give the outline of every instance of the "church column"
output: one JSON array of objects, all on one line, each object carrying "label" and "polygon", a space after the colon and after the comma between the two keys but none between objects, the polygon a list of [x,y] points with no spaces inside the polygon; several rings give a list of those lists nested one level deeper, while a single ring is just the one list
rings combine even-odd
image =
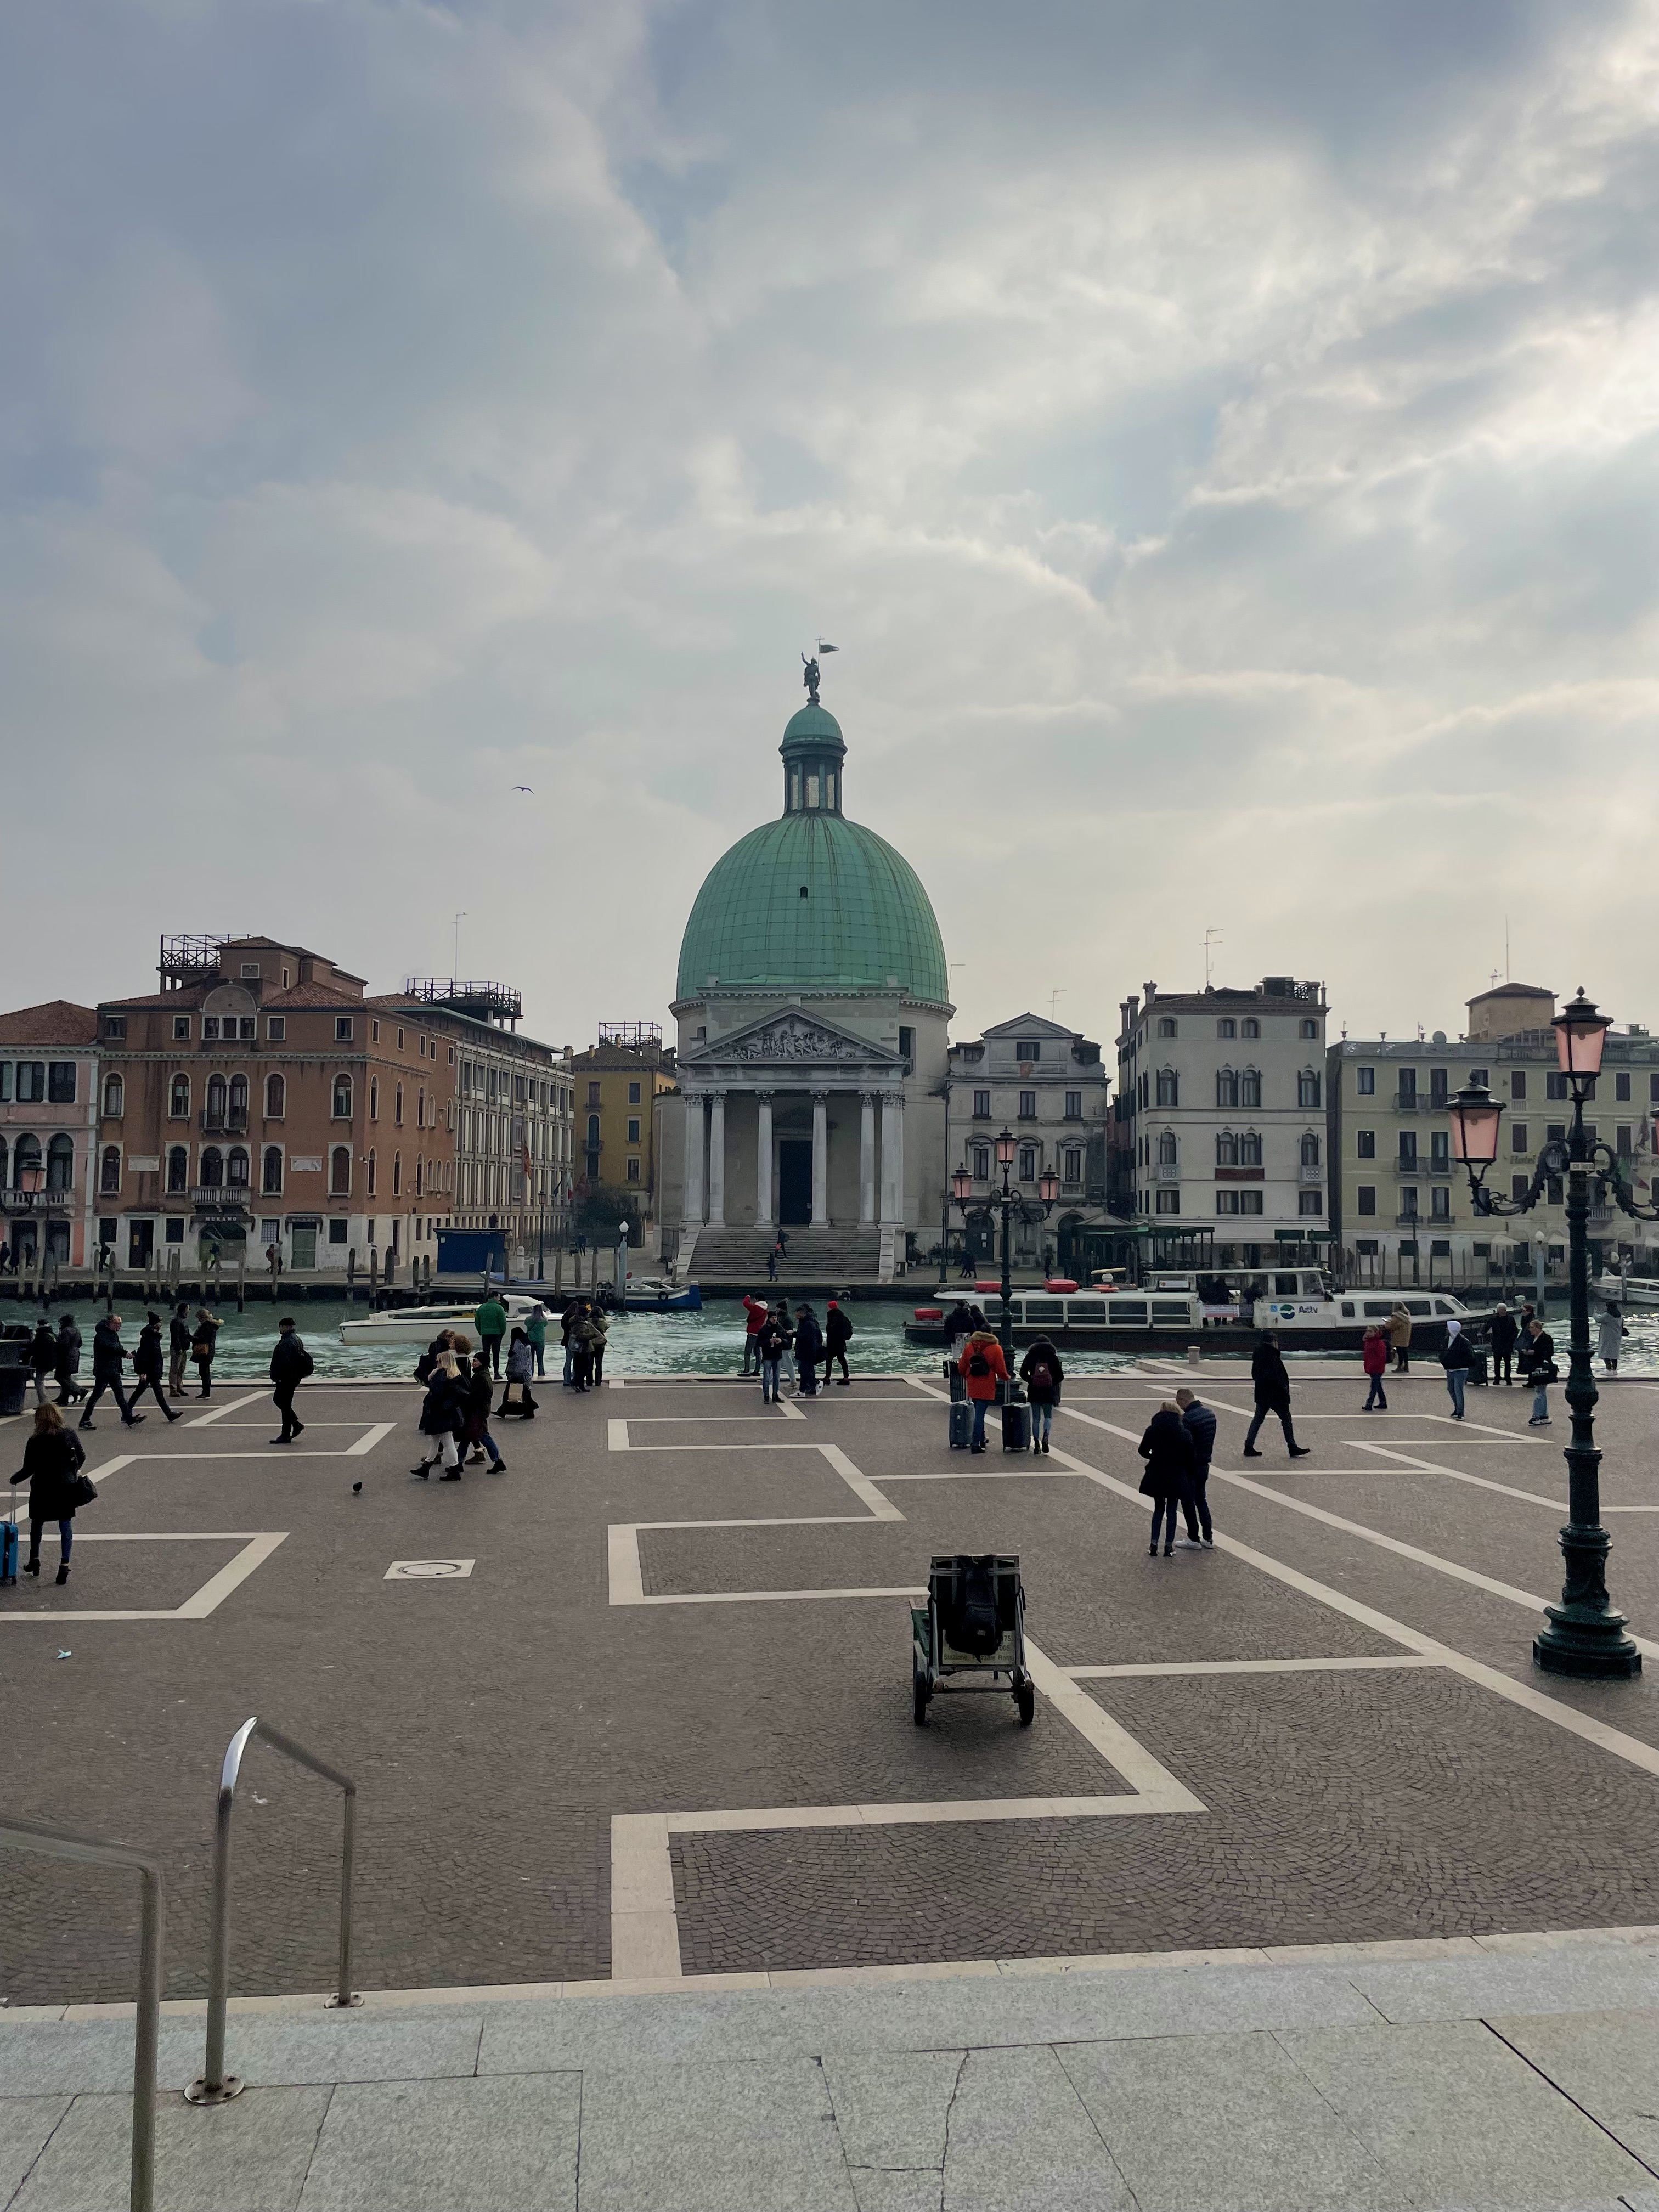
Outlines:
[{"label": "church column", "polygon": [[772,1092],[763,1091],[757,1093],[758,1114],[756,1228],[770,1228],[774,1224],[773,1171]]},{"label": "church column", "polygon": [[687,1091],[684,1103],[684,1185],[682,1217],[687,1224],[701,1224],[704,1216],[704,1097],[701,1092]]},{"label": "church column", "polygon": [[708,1191],[708,1219],[710,1225],[724,1225],[726,1174],[726,1091],[716,1091],[710,1094]]},{"label": "church column", "polygon": [[882,1097],[882,1194],[881,1219],[884,1225],[903,1224],[904,1200],[902,1093],[883,1093]]},{"label": "church column", "polygon": [[812,1094],[812,1151],[811,1225],[816,1228],[828,1224],[827,1174],[828,1150],[827,1092],[815,1091]]},{"label": "church column", "polygon": [[860,1224],[869,1224],[876,1221],[876,1148],[875,1094],[866,1091],[860,1093]]}]

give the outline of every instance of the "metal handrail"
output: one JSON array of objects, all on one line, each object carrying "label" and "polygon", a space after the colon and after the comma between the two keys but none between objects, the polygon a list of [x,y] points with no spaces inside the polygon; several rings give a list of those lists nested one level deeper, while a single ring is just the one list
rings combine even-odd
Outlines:
[{"label": "metal handrail", "polygon": [[74,1861],[130,1868],[140,1874],[142,1907],[138,1990],[136,2015],[129,2212],[153,2212],[156,2086],[165,1915],[162,1870],[158,1859],[132,1846],[65,1833],[14,1819],[0,1817],[0,1845]]},{"label": "metal handrail", "polygon": [[360,2006],[362,1998],[351,1991],[352,1888],[355,1853],[356,1784],[351,1779],[258,1717],[252,1717],[239,1729],[229,1742],[223,1761],[216,1806],[205,2062],[204,2074],[183,2092],[188,2102],[201,2105],[222,2104],[240,2094],[244,2085],[240,2077],[224,2073],[224,2054],[229,1972],[229,1899],[231,1821],[241,1759],[247,1745],[256,1735],[292,1759],[340,1787],[343,1793],[343,1829],[337,1984],[336,1993],[325,2001],[330,2008]]}]

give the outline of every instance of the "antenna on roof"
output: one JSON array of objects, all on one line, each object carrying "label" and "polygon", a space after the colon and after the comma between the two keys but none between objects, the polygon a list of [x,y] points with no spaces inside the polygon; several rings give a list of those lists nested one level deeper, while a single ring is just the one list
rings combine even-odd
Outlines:
[{"label": "antenna on roof", "polygon": [[1212,927],[1206,928],[1205,934],[1205,969],[1206,991],[1212,987],[1212,951],[1213,944],[1220,939],[1224,933],[1223,928]]},{"label": "antenna on roof", "polygon": [[1059,996],[1066,994],[1065,987],[1060,987],[1051,991],[1051,1022],[1056,1019],[1056,1003]]}]

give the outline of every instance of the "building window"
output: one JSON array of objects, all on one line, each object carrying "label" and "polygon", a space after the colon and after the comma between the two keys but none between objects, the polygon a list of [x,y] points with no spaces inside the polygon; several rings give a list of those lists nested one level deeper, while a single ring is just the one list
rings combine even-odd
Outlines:
[{"label": "building window", "polygon": [[333,1197],[349,1196],[350,1190],[351,1152],[349,1146],[337,1146],[331,1150],[330,1196]]},{"label": "building window", "polygon": [[67,1193],[72,1188],[74,1166],[74,1139],[66,1133],[59,1133],[52,1137],[47,1149],[46,1187],[49,1192]]},{"label": "building window", "polygon": [[1416,1218],[1419,1212],[1419,1191],[1415,1186],[1404,1186],[1400,1192],[1400,1212],[1402,1218]]},{"label": "building window", "polygon": [[1260,1167],[1262,1164],[1261,1139],[1257,1132],[1246,1132],[1238,1139],[1239,1165],[1248,1167],[1252,1166]]},{"label": "building window", "polygon": [[189,1079],[185,1074],[175,1074],[172,1079],[169,1089],[169,1118],[188,1120],[191,1114],[191,1088]]},{"label": "building window", "polygon": [[627,1126],[628,1131],[627,1141],[631,1145],[638,1145],[641,1140],[641,1122],[638,1118],[629,1119]]},{"label": "building window", "polygon": [[378,1120],[379,1103],[379,1088],[378,1079],[371,1078],[369,1090],[369,1117],[371,1121]]},{"label": "building window", "polygon": [[1487,1070],[1484,1068],[1471,1069],[1468,1079],[1472,1085],[1486,1086],[1489,1082],[1489,1074]]},{"label": "building window", "polygon": [[1299,1027],[1299,1036],[1305,1040],[1316,1040],[1318,1036],[1318,1025],[1316,1020],[1312,1018],[1305,1018],[1301,1021]]},{"label": "building window", "polygon": [[898,1049],[901,1056],[908,1061],[915,1058],[915,1029],[910,1026],[900,1026],[898,1032]]},{"label": "building window", "polygon": [[267,1018],[267,1034],[269,1041],[275,1042],[285,1042],[285,1017],[273,1016]]},{"label": "building window", "polygon": [[1300,1164],[1304,1167],[1317,1166],[1321,1164],[1321,1140],[1317,1134],[1304,1132],[1300,1140]]},{"label": "building window", "polygon": [[[121,1182],[121,1155],[118,1147],[112,1146],[105,1148],[101,1156],[100,1188],[101,1194],[114,1194],[119,1192]],[[18,1153],[21,1155],[22,1145],[20,1140]]]},{"label": "building window", "polygon": [[630,1081],[628,1087],[628,1104],[635,1105],[641,1103],[641,1085],[637,1081]]},{"label": "building window", "polygon": [[1157,1024],[1157,1036],[1160,1038],[1175,1038],[1177,1035],[1177,1024],[1173,1018],[1164,1017],[1158,1019]]},{"label": "building window", "polygon": [[[349,1016],[337,1016],[335,1021],[335,1041],[339,1042],[350,1042],[354,1034],[354,1018]],[[401,1033],[399,1041],[401,1046]]]},{"label": "building window", "polygon": [[1358,1186],[1356,1192],[1357,1212],[1359,1216],[1374,1216],[1376,1212],[1376,1193],[1374,1186]]},{"label": "building window", "polygon": [[1615,1099],[1619,1102],[1628,1102],[1631,1097],[1631,1077],[1627,1072],[1620,1072],[1615,1074]]},{"label": "building window", "polygon": [[222,1128],[225,1118],[226,1086],[225,1078],[216,1073],[210,1077],[205,1092],[205,1119],[207,1127]]},{"label": "building window", "polygon": [[1225,1039],[1234,1039],[1237,1034],[1237,1024],[1233,1018],[1221,1018],[1217,1021],[1216,1032],[1218,1038]]},{"label": "building window", "polygon": [[975,1146],[973,1150],[973,1175],[977,1181],[988,1180],[990,1170],[990,1154],[988,1146]]},{"label": "building window", "polygon": [[396,1126],[402,1127],[404,1122],[404,1086],[399,1083],[394,1086],[394,1121]]},{"label": "building window", "polygon": [[1037,1155],[1035,1146],[1025,1146],[1021,1147],[1018,1157],[1018,1177],[1021,1182],[1035,1181],[1037,1171]]},{"label": "building window", "polygon": [[1063,1178],[1067,1185],[1077,1185],[1082,1181],[1082,1152],[1080,1148],[1069,1146],[1065,1152]]},{"label": "building window", "polygon": [[1615,1131],[1615,1149],[1618,1156],[1629,1158],[1632,1151],[1632,1127],[1629,1125],[1620,1125]]},{"label": "building window", "polygon": [[1166,1131],[1160,1133],[1158,1141],[1158,1162],[1160,1166],[1169,1166],[1176,1164],[1178,1158],[1177,1138],[1173,1131]]},{"label": "building window", "polygon": [[204,1042],[217,1042],[220,1038],[220,1018],[204,1015],[202,1021],[202,1038]]},{"label": "building window", "polygon": [[1018,1094],[1018,1117],[1023,1118],[1036,1118],[1036,1092],[1033,1090],[1021,1090]]},{"label": "building window", "polygon": [[1249,1039],[1259,1038],[1261,1034],[1260,1023],[1255,1018],[1247,1017],[1242,1019],[1240,1025],[1240,1038]]},{"label": "building window", "polygon": [[1238,1163],[1238,1149],[1237,1136],[1231,1132],[1218,1133],[1215,1139],[1215,1158],[1217,1166],[1237,1166]]},{"label": "building window", "polygon": [[227,1158],[226,1169],[227,1187],[245,1190],[248,1187],[250,1177],[250,1158],[246,1148],[239,1146],[231,1147]]},{"label": "building window", "polygon": [[230,1079],[228,1088],[228,1115],[231,1126],[246,1126],[248,1112],[248,1085],[246,1077],[238,1073]]},{"label": "building window", "polygon": [[[257,1018],[253,1017],[240,1017],[238,1024],[238,1033],[240,1040],[251,1042],[257,1038]],[[230,1036],[230,1027],[228,1020],[226,1025],[226,1036]]]},{"label": "building window", "polygon": [[1298,1194],[1298,1213],[1303,1216],[1321,1216],[1323,1212],[1323,1193],[1318,1188],[1302,1189]]},{"label": "building window", "polygon": [[1435,1131],[1431,1133],[1431,1163],[1432,1171],[1438,1173],[1450,1173],[1449,1133],[1446,1131]]},{"label": "building window", "polygon": [[1179,1079],[1176,1071],[1167,1067],[1158,1072],[1156,1086],[1156,1103],[1159,1108],[1174,1109],[1179,1106]]},{"label": "building window", "polygon": [[191,1036],[191,1022],[188,1015],[173,1017],[173,1037],[174,1041],[187,1042]]},{"label": "building window", "polygon": [[1448,1187],[1443,1185],[1433,1187],[1431,1191],[1431,1218],[1443,1220],[1449,1219],[1450,1216],[1450,1193]]},{"label": "building window", "polygon": [[1240,1075],[1238,1104],[1244,1108],[1259,1108],[1261,1103],[1261,1085],[1260,1073],[1255,1070],[1246,1070]]},{"label": "building window", "polygon": [[1431,1067],[1430,1071],[1430,1103],[1431,1108],[1443,1108],[1448,1104],[1449,1091],[1449,1071],[1443,1067]]},{"label": "building window", "polygon": [[641,1179],[641,1164],[637,1157],[630,1157],[627,1163],[627,1181],[636,1184]]},{"label": "building window", "polygon": [[76,1063],[70,1062],[49,1063],[47,1096],[49,1101],[53,1103],[71,1104],[75,1103],[76,1085]]},{"label": "building window", "polygon": [[1547,1099],[1565,1100],[1569,1094],[1566,1073],[1550,1071],[1546,1074],[1546,1095]]},{"label": "building window", "polygon": [[1033,1064],[1039,1062],[1041,1056],[1041,1041],[1033,1039],[1018,1041],[1016,1046],[1016,1057],[1018,1061]]},{"label": "building window", "polygon": [[1304,1069],[1297,1076],[1297,1105],[1304,1109],[1317,1109],[1321,1106],[1322,1080],[1318,1073],[1310,1069]]},{"label": "building window", "polygon": [[266,1194],[280,1194],[283,1188],[283,1156],[280,1146],[270,1146],[264,1148],[262,1164],[262,1191]]},{"label": "building window", "polygon": [[1514,1122],[1510,1124],[1511,1153],[1516,1155],[1524,1155],[1529,1152],[1529,1133],[1528,1123]]},{"label": "building window", "polygon": [[1181,1210],[1179,1188],[1162,1186],[1155,1192],[1155,1212],[1161,1215],[1178,1215]]},{"label": "building window", "polygon": [[121,1117],[124,1114],[124,1079],[119,1074],[112,1074],[106,1078],[103,1088],[102,1112],[106,1118]]},{"label": "building window", "polygon": [[367,1194],[371,1199],[376,1194],[377,1165],[375,1149],[371,1148],[367,1158]]},{"label": "building window", "polygon": [[380,1036],[380,1024],[379,1019],[371,1019],[371,1042],[379,1043]]},{"label": "building window", "polygon": [[188,1151],[184,1146],[174,1146],[168,1150],[167,1159],[167,1188],[169,1194],[181,1194],[188,1188]]},{"label": "building window", "polygon": [[45,1097],[45,1063],[22,1061],[16,1064],[15,1095],[19,1103],[40,1103]]},{"label": "building window", "polygon": [[1376,1132],[1372,1130],[1358,1130],[1356,1133],[1356,1157],[1362,1159],[1374,1159],[1376,1156]]},{"label": "building window", "polygon": [[349,1120],[352,1113],[352,1084],[350,1076],[338,1073],[333,1080],[331,1101],[331,1118]]},{"label": "building window", "polygon": [[1065,1119],[1082,1119],[1082,1094],[1080,1091],[1067,1091],[1065,1094]]},{"label": "building window", "polygon": [[1354,1069],[1356,1096],[1371,1096],[1375,1094],[1376,1085],[1375,1080],[1376,1070],[1374,1066],[1359,1066]]},{"label": "building window", "polygon": [[127,1030],[126,1018],[110,1014],[105,1017],[101,1031],[106,1041],[122,1042],[125,1040]]},{"label": "building window", "polygon": [[268,1119],[280,1119],[285,1116],[285,1079],[279,1073],[272,1073],[266,1079],[264,1090],[264,1117]]},{"label": "building window", "polygon": [[1401,1131],[1398,1139],[1398,1158],[1401,1172],[1415,1173],[1418,1161],[1416,1131]]},{"label": "building window", "polygon": [[1525,1101],[1527,1097],[1527,1077],[1525,1070],[1511,1070],[1510,1080],[1510,1090],[1511,1101]]},{"label": "building window", "polygon": [[973,1091],[973,1114],[975,1118],[991,1118],[991,1091],[988,1089]]},{"label": "building window", "polygon": [[587,1086],[587,1105],[591,1108],[599,1107],[601,1102],[601,1085],[597,1081],[590,1081]]},{"label": "building window", "polygon": [[1264,1211],[1264,1194],[1258,1189],[1230,1189],[1216,1192],[1216,1211],[1218,1214],[1261,1215]]},{"label": "building window", "polygon": [[596,1114],[590,1114],[587,1118],[586,1127],[586,1146],[590,1151],[599,1148],[600,1142],[600,1116]]}]

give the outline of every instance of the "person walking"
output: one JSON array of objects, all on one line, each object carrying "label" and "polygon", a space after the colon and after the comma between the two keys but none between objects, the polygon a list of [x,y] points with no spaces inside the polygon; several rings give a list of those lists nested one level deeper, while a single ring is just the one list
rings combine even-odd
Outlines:
[{"label": "person walking", "polygon": [[799,1395],[810,1397],[817,1395],[817,1364],[823,1353],[824,1340],[823,1331],[810,1304],[801,1304],[797,1310],[794,1350],[799,1380]]},{"label": "person walking", "polygon": [[1447,1340],[1439,1355],[1453,1407],[1452,1419],[1462,1422],[1465,1418],[1465,1394],[1471,1357],[1469,1343],[1462,1332],[1461,1321],[1455,1318],[1447,1322]]},{"label": "person walking", "polygon": [[294,1398],[300,1383],[314,1370],[314,1363],[297,1332],[295,1322],[290,1316],[279,1320],[277,1340],[272,1352],[268,1372],[274,1386],[273,1396],[281,1418],[281,1435],[269,1441],[273,1444],[287,1445],[297,1438],[306,1425],[293,1412]]},{"label": "person walking", "polygon": [[1139,1455],[1148,1462],[1139,1486],[1140,1492],[1153,1498],[1150,1557],[1158,1557],[1160,1525],[1164,1532],[1164,1557],[1171,1557],[1175,1541],[1177,1504],[1193,1491],[1195,1462],[1193,1444],[1178,1407],[1171,1401],[1164,1401],[1152,1419],[1138,1446]]},{"label": "person walking", "polygon": [[957,1362],[972,1410],[971,1452],[985,1452],[985,1426],[988,1407],[996,1401],[999,1385],[1010,1378],[1001,1345],[991,1332],[981,1328],[969,1335]]},{"label": "person walking", "polygon": [[[1217,1419],[1213,1411],[1203,1403],[1189,1388],[1183,1387],[1176,1392],[1176,1402],[1193,1446],[1194,1462],[1192,1486],[1192,1510],[1188,1516],[1188,1537],[1190,1543],[1195,1536],[1200,1548],[1213,1548],[1212,1523],[1207,1503],[1207,1484],[1217,1431]],[[1198,1530],[1193,1527],[1193,1510],[1196,1514]]]},{"label": "person walking", "polygon": [[1617,1305],[1608,1301],[1598,1322],[1597,1334],[1597,1353],[1609,1376],[1617,1374],[1621,1340],[1630,1333],[1623,1323]]},{"label": "person walking", "polygon": [[203,1401],[210,1398],[212,1369],[221,1322],[205,1306],[198,1306],[191,1340],[191,1350],[201,1384],[199,1397]]},{"label": "person walking", "polygon": [[1365,1329],[1362,1344],[1362,1368],[1370,1381],[1368,1396],[1362,1411],[1388,1410],[1388,1403],[1382,1381],[1388,1367],[1389,1347],[1388,1337],[1382,1328],[1373,1325]]},{"label": "person walking", "polygon": [[1395,1373],[1403,1375],[1409,1371],[1409,1352],[1412,1336],[1412,1319],[1402,1303],[1396,1301],[1390,1315],[1388,1325],[1389,1340],[1394,1352]]},{"label": "person walking", "polygon": [[160,1316],[153,1310],[147,1312],[145,1325],[141,1332],[132,1358],[135,1387],[129,1402],[130,1413],[146,1389],[152,1393],[169,1424],[181,1418],[168,1403],[163,1391],[164,1363]]},{"label": "person walking", "polygon": [[505,1472],[506,1465],[489,1431],[489,1424],[493,1396],[493,1385],[489,1355],[483,1347],[472,1355],[470,1371],[460,1377],[465,1392],[463,1452],[470,1452],[471,1464],[482,1464],[487,1454],[491,1472]]},{"label": "person walking", "polygon": [[78,1401],[84,1395],[77,1381],[83,1339],[70,1312],[61,1316],[55,1344],[54,1376],[58,1385],[58,1404],[61,1406]]},{"label": "person walking", "polygon": [[840,1304],[833,1298],[829,1301],[824,1328],[823,1370],[825,1387],[829,1386],[831,1368],[838,1361],[842,1370],[837,1387],[850,1387],[851,1379],[846,1355],[847,1347],[853,1333],[853,1324]]},{"label": "person walking", "polygon": [[1243,1449],[1243,1456],[1263,1456],[1255,1448],[1255,1440],[1270,1412],[1278,1417],[1291,1458],[1310,1455],[1308,1449],[1297,1445],[1292,1427],[1289,1377],[1280,1352],[1277,1336],[1270,1332],[1263,1332],[1253,1353],[1251,1371],[1255,1408]]},{"label": "person walking", "polygon": [[778,1276],[779,1249],[775,1243],[769,1252],[767,1266],[768,1281],[775,1284]]},{"label": "person walking", "polygon": [[744,1294],[742,1304],[744,1313],[744,1332],[742,1374],[746,1376],[757,1371],[759,1364],[758,1338],[766,1323],[769,1310],[766,1301],[758,1299],[750,1294]]},{"label": "person walking", "polygon": [[532,1310],[526,1322],[524,1334],[532,1354],[534,1375],[538,1378],[544,1376],[544,1355],[550,1314],[546,1306],[538,1301]]},{"label": "person walking", "polygon": [[121,1316],[107,1314],[94,1328],[93,1349],[93,1389],[77,1425],[82,1431],[94,1429],[93,1414],[97,1403],[106,1389],[112,1393],[125,1425],[139,1425],[147,1417],[134,1412],[122,1389],[123,1372],[128,1356],[120,1340]]},{"label": "person walking", "polygon": [[563,1358],[562,1388],[576,1389],[575,1369],[578,1347],[577,1333],[580,1315],[580,1305],[574,1299],[568,1299],[561,1312],[561,1338]]},{"label": "person walking", "polygon": [[66,1430],[58,1407],[47,1403],[35,1408],[33,1431],[25,1446],[22,1468],[9,1480],[15,1486],[28,1480],[29,1547],[23,1572],[34,1577],[40,1574],[40,1546],[44,1522],[57,1521],[60,1542],[60,1560],[55,1582],[61,1586],[68,1581],[72,1543],[72,1522],[79,1504],[91,1501],[87,1494],[90,1488],[80,1474],[86,1456],[76,1436]]},{"label": "person walking", "polygon": [[1534,1392],[1532,1414],[1528,1425],[1551,1425],[1547,1398],[1548,1385],[1559,1378],[1553,1358],[1553,1341],[1535,1313],[1531,1322],[1526,1368]]},{"label": "person walking", "polygon": [[788,1346],[789,1333],[786,1310],[781,1306],[768,1315],[756,1340],[763,1387],[763,1402],[777,1402],[780,1395],[780,1370],[781,1359]]},{"label": "person walking", "polygon": [[491,1291],[476,1310],[474,1318],[482,1352],[489,1362],[491,1374],[499,1376],[501,1347],[507,1328],[507,1312],[501,1300]]},{"label": "person walking", "polygon": [[32,1371],[36,1404],[40,1406],[47,1403],[46,1378],[53,1370],[57,1354],[57,1336],[48,1320],[43,1315],[38,1322],[26,1356],[27,1364]]},{"label": "person walking", "polygon": [[185,1396],[185,1371],[191,1340],[187,1301],[179,1301],[168,1323],[169,1356],[167,1394],[170,1398]]},{"label": "person walking", "polygon": [[1493,1366],[1492,1379],[1494,1384],[1500,1381],[1508,1388],[1512,1384],[1511,1358],[1518,1333],[1516,1322],[1501,1302],[1495,1309],[1490,1328]]},{"label": "person walking", "polygon": [[525,1328],[512,1328],[506,1358],[507,1378],[496,1418],[516,1417],[533,1419],[538,1408],[529,1388],[534,1367],[533,1347]]},{"label": "person walking", "polygon": [[429,1447],[410,1473],[428,1480],[431,1468],[441,1459],[444,1471],[441,1480],[459,1480],[460,1470],[455,1433],[459,1416],[462,1412],[462,1393],[458,1361],[453,1350],[441,1352],[428,1378],[418,1421],[418,1431]]},{"label": "person walking", "polygon": [[1059,1353],[1046,1336],[1040,1336],[1028,1350],[1018,1369],[1021,1380],[1024,1382],[1030,1408],[1032,1453],[1049,1454],[1053,1416],[1063,1379],[1063,1367]]},{"label": "person walking", "polygon": [[965,1243],[958,1271],[958,1279],[970,1281],[975,1279],[976,1271],[975,1256]]}]

